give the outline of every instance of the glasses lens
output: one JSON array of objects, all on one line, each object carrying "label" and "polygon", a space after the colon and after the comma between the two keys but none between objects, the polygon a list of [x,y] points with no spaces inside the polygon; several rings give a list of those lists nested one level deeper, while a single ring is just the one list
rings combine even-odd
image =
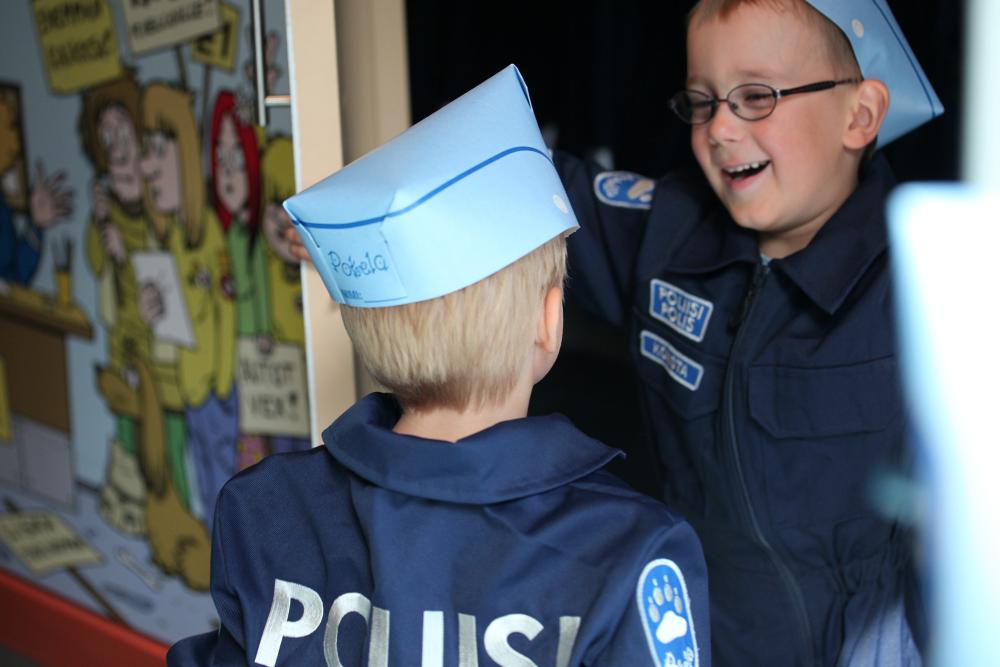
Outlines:
[{"label": "glasses lens", "polygon": [[713,114],[715,102],[711,96],[697,91],[685,90],[677,93],[671,98],[670,103],[671,108],[682,121],[691,124],[700,124],[708,121]]},{"label": "glasses lens", "polygon": [[739,86],[731,91],[728,98],[732,104],[736,105],[734,112],[739,116],[747,120],[754,120],[761,119],[769,115],[774,109],[777,97],[775,89],[763,84],[747,84]]}]

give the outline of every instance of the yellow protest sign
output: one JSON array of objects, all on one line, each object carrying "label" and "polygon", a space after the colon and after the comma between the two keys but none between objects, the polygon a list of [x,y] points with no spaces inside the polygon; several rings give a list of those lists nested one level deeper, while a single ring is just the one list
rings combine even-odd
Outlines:
[{"label": "yellow protest sign", "polygon": [[11,417],[6,371],[3,357],[0,357],[0,440],[10,440],[12,436]]},{"label": "yellow protest sign", "polygon": [[219,7],[220,15],[220,27],[216,31],[197,38],[191,44],[192,58],[196,61],[218,68],[233,71],[235,66],[240,20],[240,11],[235,7],[225,3],[220,3]]},{"label": "yellow protest sign", "polygon": [[131,50],[137,56],[159,49],[173,46],[219,29],[220,21],[217,0],[124,0],[123,6],[128,37]]},{"label": "yellow protest sign", "polygon": [[32,6],[36,28],[51,89],[57,93],[73,93],[91,86],[116,78],[123,73],[113,19],[107,0],[33,0]]},{"label": "yellow protest sign", "polygon": [[57,569],[101,562],[101,556],[56,514],[49,512],[31,511],[0,515],[0,538],[35,574],[42,575]]}]

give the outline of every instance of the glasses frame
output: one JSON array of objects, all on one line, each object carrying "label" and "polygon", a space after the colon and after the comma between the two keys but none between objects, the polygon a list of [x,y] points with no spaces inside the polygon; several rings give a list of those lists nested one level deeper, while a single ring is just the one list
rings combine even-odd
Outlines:
[{"label": "glasses frame", "polygon": [[[743,120],[752,122],[765,119],[773,113],[779,100],[792,95],[829,90],[839,85],[860,83],[864,79],[854,78],[836,80],[827,80],[784,89],[777,89],[767,84],[761,83],[747,83],[738,85],[729,91],[725,97],[717,98],[701,91],[687,89],[679,91],[672,96],[669,102],[670,108],[681,121],[693,126],[705,124],[712,120],[723,102],[727,104],[734,115]],[[730,99],[735,92],[750,86],[765,88],[771,92],[772,104],[766,114],[760,116],[748,117],[740,113],[740,105]],[[681,95],[696,96],[711,104],[710,112],[705,120],[699,121],[684,117],[683,113],[679,110],[680,106],[678,99]]]}]

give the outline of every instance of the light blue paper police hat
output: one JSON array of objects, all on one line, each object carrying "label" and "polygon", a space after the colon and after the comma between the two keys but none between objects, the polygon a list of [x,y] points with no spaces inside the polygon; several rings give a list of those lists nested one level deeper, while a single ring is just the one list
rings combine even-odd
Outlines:
[{"label": "light blue paper police hat", "polygon": [[435,298],[473,284],[521,258],[549,240],[579,227],[535,120],[524,81],[513,64],[416,125],[322,181],[283,202],[325,284],[336,302],[362,307],[392,306]]},{"label": "light blue paper police hat", "polygon": [[868,78],[881,80],[889,88],[890,106],[879,135],[877,146],[881,147],[943,113],[943,107],[917,60],[885,0],[806,0],[816,9],[837,25],[848,37],[863,75]]}]

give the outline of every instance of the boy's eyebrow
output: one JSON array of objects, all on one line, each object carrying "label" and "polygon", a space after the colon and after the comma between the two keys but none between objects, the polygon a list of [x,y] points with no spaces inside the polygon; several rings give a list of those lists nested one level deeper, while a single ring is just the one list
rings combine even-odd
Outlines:
[{"label": "boy's eyebrow", "polygon": [[[783,81],[788,79],[787,74],[778,72],[777,70],[761,69],[752,69],[738,70],[734,72],[729,86],[727,90],[735,86],[750,83],[766,83],[774,81]],[[686,85],[690,87],[700,84],[705,87],[709,88],[713,88],[712,82],[706,77],[697,76],[687,76]]]}]

